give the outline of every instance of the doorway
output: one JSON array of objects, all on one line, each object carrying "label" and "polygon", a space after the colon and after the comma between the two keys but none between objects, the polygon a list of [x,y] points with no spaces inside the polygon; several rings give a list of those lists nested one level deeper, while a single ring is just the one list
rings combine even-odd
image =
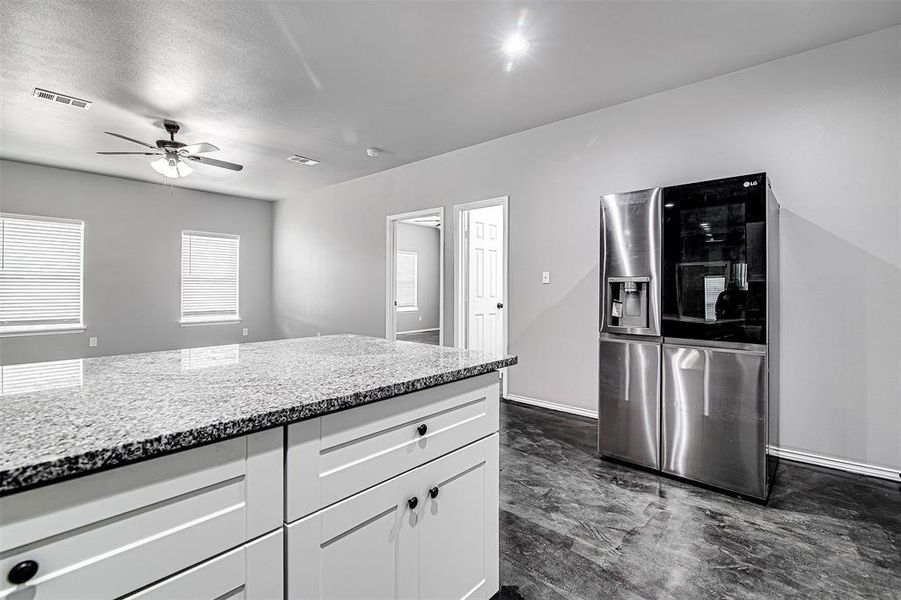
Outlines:
[{"label": "doorway", "polygon": [[386,290],[386,339],[391,340],[411,341],[435,345],[444,345],[444,207],[387,216],[386,224],[387,231]]},{"label": "doorway", "polygon": [[499,354],[507,354],[508,324],[506,301],[508,292],[508,196],[485,200],[456,205],[454,209],[455,239],[455,343],[457,347]]}]

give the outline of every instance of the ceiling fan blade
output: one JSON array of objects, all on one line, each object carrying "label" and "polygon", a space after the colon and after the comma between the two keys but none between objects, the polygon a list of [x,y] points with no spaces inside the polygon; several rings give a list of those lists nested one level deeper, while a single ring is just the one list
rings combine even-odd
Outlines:
[{"label": "ceiling fan blade", "polygon": [[182,157],[184,158],[193,161],[201,162],[200,163],[223,168],[235,171],[240,171],[243,169],[243,165],[233,163],[214,159],[202,156],[190,156]]},{"label": "ceiling fan blade", "polygon": [[164,153],[159,152],[97,152],[97,154],[104,155],[160,155]]},{"label": "ceiling fan blade", "polygon": [[157,147],[123,135],[107,131],[106,134],[126,140],[155,150],[157,149]]},{"label": "ceiling fan blade", "polygon": [[179,154],[188,154],[192,155],[213,152],[219,151],[219,148],[211,144],[204,142],[185,146],[179,149]]}]

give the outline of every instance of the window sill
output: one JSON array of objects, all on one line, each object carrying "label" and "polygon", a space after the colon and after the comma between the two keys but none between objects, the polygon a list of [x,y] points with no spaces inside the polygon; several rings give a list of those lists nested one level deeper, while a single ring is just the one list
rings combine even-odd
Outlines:
[{"label": "window sill", "polygon": [[242,322],[242,318],[238,317],[236,318],[219,318],[197,319],[184,319],[180,321],[180,325],[183,327],[210,325],[237,324]]},{"label": "window sill", "polygon": [[73,324],[69,325],[57,324],[52,325],[38,325],[16,326],[9,326],[0,328],[0,337],[17,337],[22,336],[45,335],[80,333],[84,332],[86,328],[84,324]]},{"label": "window sill", "polygon": [[418,307],[397,307],[397,312],[418,312]]}]

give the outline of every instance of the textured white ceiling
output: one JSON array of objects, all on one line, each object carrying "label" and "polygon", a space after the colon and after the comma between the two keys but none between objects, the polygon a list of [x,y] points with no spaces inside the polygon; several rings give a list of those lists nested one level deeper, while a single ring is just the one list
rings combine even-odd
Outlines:
[{"label": "textured white ceiling", "polygon": [[[197,165],[195,173],[176,185],[265,199],[283,198],[568,117],[901,23],[901,2],[554,2],[532,3],[476,2],[259,2],[127,0],[4,0],[0,5],[0,157],[156,182],[161,179],[149,166],[149,157],[109,157],[93,154],[98,150],[135,150],[140,148],[102,134],[105,129],[147,141],[162,138],[161,120],[168,117],[183,123],[181,142],[211,142],[222,149],[211,157],[245,164],[240,174]],[[524,13],[523,31],[533,42],[532,51],[507,73],[499,45]],[[35,86],[95,101],[87,112],[31,97]],[[305,167],[284,160],[294,152],[323,161],[318,167]],[[369,145],[388,150],[376,159],[364,156]]]}]

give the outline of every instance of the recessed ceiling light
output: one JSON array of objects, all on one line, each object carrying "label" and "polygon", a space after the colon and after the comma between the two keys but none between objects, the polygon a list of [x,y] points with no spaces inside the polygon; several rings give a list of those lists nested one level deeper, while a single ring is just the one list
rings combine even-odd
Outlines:
[{"label": "recessed ceiling light", "polygon": [[520,34],[516,33],[507,38],[503,43],[501,47],[502,51],[507,55],[512,57],[521,55],[528,51],[531,45],[529,41]]},{"label": "recessed ceiling light", "polygon": [[295,154],[291,156],[287,157],[287,160],[308,166],[314,166],[320,164],[320,161],[310,158]]},{"label": "recessed ceiling light", "polygon": [[366,155],[373,158],[378,157],[383,151],[382,149],[374,147],[370,147],[365,150]]},{"label": "recessed ceiling light", "polygon": [[84,110],[88,110],[92,104],[92,101],[85,100],[39,88],[34,88],[33,95],[38,98],[55,101],[59,103]]}]

